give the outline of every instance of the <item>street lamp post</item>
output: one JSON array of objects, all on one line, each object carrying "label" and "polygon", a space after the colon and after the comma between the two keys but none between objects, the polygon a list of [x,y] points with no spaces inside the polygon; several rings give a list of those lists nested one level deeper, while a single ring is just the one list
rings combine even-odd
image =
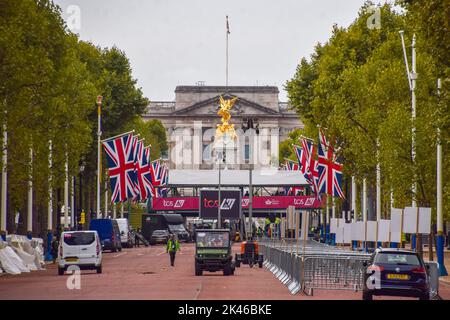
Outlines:
[{"label": "street lamp post", "polygon": [[101,127],[101,109],[102,101],[103,97],[99,95],[98,97],[97,95],[97,103],[98,127],[97,136],[98,140],[97,145],[97,195],[97,218],[101,218],[100,207],[101,205],[100,200],[101,202],[100,186],[101,180],[100,182],[101,172],[101,134],[102,136]]},{"label": "street lamp post", "polygon": [[[437,209],[437,225],[436,248],[437,260],[438,260],[440,276],[447,276],[448,274],[444,262],[444,239],[443,216],[442,197],[443,193],[442,180],[442,145],[440,129],[440,124],[438,124],[437,133]],[[439,101],[440,99],[441,83],[441,79],[438,79],[437,84],[437,90]]]}]

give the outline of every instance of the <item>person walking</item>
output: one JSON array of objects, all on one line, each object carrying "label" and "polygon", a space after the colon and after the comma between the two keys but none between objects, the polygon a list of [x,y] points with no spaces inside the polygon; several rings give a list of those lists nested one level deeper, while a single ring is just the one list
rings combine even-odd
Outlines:
[{"label": "person walking", "polygon": [[169,239],[167,243],[167,247],[166,252],[168,252],[170,256],[170,260],[171,266],[174,266],[176,252],[179,251],[180,251],[180,244],[178,240],[174,234],[170,234],[170,235]]},{"label": "person walking", "polygon": [[140,236],[141,230],[138,226],[136,233],[135,231],[135,242],[134,246],[137,247],[139,247],[140,243]]},{"label": "person walking", "polygon": [[53,236],[53,239],[51,243],[51,253],[53,260],[53,264],[55,264],[57,260],[58,256],[59,244],[58,238],[56,234],[56,232]]}]

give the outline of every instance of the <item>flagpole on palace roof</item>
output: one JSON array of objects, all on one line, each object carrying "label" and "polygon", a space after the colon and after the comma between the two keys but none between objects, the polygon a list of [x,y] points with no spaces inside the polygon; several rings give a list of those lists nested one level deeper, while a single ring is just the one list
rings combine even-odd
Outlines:
[{"label": "flagpole on palace roof", "polygon": [[228,88],[228,64],[229,66],[228,59],[228,41],[230,32],[229,28],[228,15],[226,17],[226,85]]}]

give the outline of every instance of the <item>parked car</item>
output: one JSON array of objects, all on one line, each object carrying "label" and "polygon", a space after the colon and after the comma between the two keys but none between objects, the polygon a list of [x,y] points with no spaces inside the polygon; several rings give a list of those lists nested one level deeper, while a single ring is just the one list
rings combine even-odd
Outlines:
[{"label": "parked car", "polygon": [[91,230],[95,230],[98,232],[103,250],[111,250],[112,252],[121,251],[122,249],[120,233],[119,228],[117,221],[110,219],[95,219],[91,221],[89,229]]},{"label": "parked car", "polygon": [[120,234],[121,243],[122,247],[126,247],[128,248],[133,247],[133,244],[134,240],[131,233],[131,228],[129,224],[128,219],[124,218],[119,218],[114,220],[118,221],[117,222],[119,228]]},{"label": "parked car", "polygon": [[86,269],[95,269],[98,273],[102,273],[102,253],[100,239],[97,231],[67,231],[62,233],[58,251],[58,274],[62,276],[69,266],[78,266],[81,270]]},{"label": "parked car", "polygon": [[164,230],[157,230],[153,231],[150,242],[151,245],[153,245],[157,243],[162,243],[166,244],[167,243],[169,238],[169,234],[168,230],[162,229]]},{"label": "parked car", "polygon": [[368,267],[364,282],[363,297],[364,300],[372,300],[374,295],[417,297],[421,300],[430,300],[430,288],[428,272],[428,268],[424,263],[421,257],[415,252],[403,249],[384,248],[375,250],[370,259],[370,260],[364,264]]}]

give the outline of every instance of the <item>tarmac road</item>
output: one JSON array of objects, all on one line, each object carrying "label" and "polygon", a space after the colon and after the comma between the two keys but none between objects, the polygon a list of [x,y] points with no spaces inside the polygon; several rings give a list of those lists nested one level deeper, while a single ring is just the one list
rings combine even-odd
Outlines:
[{"label": "tarmac road", "polygon": [[[46,270],[17,275],[4,275],[0,277],[0,300],[23,299],[67,299],[71,300],[82,299],[155,299],[186,300],[231,299],[246,300],[251,299],[262,300],[316,300],[320,299],[361,300],[361,294],[348,291],[326,291],[316,290],[311,298],[300,293],[294,296],[267,270],[255,267],[249,268],[246,264],[236,269],[234,276],[223,276],[221,272],[212,273],[206,272],[201,276],[194,276],[194,244],[182,244],[182,251],[176,255],[175,267],[170,267],[169,256],[165,252],[165,246],[161,245],[128,249],[124,249],[120,252],[113,253],[105,252],[103,256],[103,274],[97,274],[91,270],[81,271],[80,289],[68,289],[66,283],[70,275],[58,276],[56,265],[47,265]],[[450,299],[450,284],[441,284],[441,296],[445,299]],[[237,250],[238,246],[233,247]]]}]

